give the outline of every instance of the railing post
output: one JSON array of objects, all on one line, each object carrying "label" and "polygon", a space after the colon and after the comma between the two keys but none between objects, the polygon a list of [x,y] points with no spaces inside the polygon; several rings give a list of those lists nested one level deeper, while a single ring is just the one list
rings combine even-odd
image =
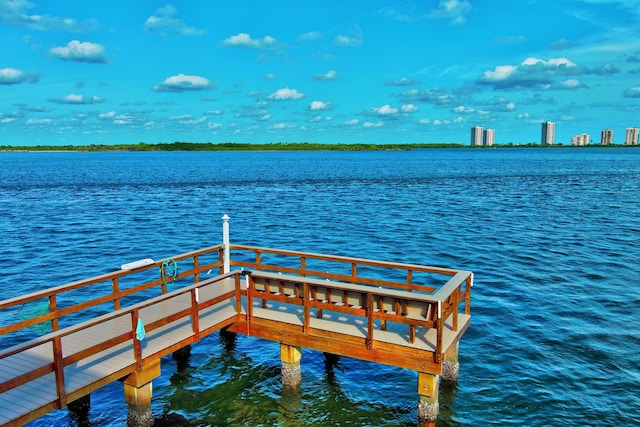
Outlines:
[{"label": "railing post", "polygon": [[223,273],[227,273],[230,272],[230,249],[229,226],[229,221],[230,217],[226,214],[222,217],[223,225],[223,234],[224,256],[224,269]]},{"label": "railing post", "polygon": [[465,306],[465,313],[466,315],[470,315],[470,309],[471,289],[473,286],[473,280],[474,276],[472,272],[467,278],[466,281],[466,285]]},{"label": "railing post", "polygon": [[120,309],[120,298],[116,296],[119,292],[119,284],[118,277],[114,277],[112,280],[112,290],[114,297],[113,303],[114,305],[114,311]]},{"label": "railing post", "polygon": [[55,317],[53,318],[51,322],[52,330],[54,332],[59,330],[59,323],[58,319],[57,306],[56,295],[55,294],[49,296],[49,310],[51,313],[55,313]]},{"label": "railing post", "polygon": [[67,406],[67,398],[65,389],[64,368],[64,359],[63,357],[61,335],[57,335],[52,339],[53,355],[53,365],[56,385],[58,409],[61,409]]}]

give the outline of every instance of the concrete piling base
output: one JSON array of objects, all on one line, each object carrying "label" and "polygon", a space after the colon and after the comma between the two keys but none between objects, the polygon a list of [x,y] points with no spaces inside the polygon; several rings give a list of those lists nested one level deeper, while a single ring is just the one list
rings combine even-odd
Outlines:
[{"label": "concrete piling base", "polygon": [[127,417],[127,427],[152,427],[155,422],[152,413],[151,408],[151,404],[144,406],[135,406],[129,405]]},{"label": "concrete piling base", "polygon": [[282,366],[281,370],[282,374],[282,382],[284,386],[296,387],[300,385],[302,377],[300,362],[302,354],[300,348],[291,345],[281,344],[281,358]]},{"label": "concrete piling base", "polygon": [[439,412],[439,403],[438,399],[439,385],[439,376],[437,375],[420,372],[418,374],[418,393],[420,397],[420,400],[418,404],[418,417],[420,422],[431,422],[436,420]]},{"label": "concrete piling base", "polygon": [[457,382],[458,377],[459,373],[459,363],[455,363],[450,361],[444,360],[442,368],[442,380],[450,382]]},{"label": "concrete piling base", "polygon": [[456,343],[446,355],[442,365],[442,380],[450,382],[457,382],[459,373],[458,351],[459,347],[459,343]]},{"label": "concrete piling base", "polygon": [[439,412],[439,403],[440,402],[436,401],[432,403],[421,400],[418,404],[418,417],[421,423],[422,422],[428,423],[433,422],[437,419]]}]

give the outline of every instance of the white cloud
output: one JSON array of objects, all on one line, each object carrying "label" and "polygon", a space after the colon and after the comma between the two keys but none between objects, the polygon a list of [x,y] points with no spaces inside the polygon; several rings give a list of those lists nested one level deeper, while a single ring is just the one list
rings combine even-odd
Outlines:
[{"label": "white cloud", "polygon": [[385,84],[389,86],[396,86],[401,87],[410,86],[416,83],[415,82],[415,81],[411,79],[405,77],[401,77],[400,79],[395,80],[386,82]]},{"label": "white cloud", "polygon": [[303,41],[307,41],[316,40],[322,38],[322,34],[320,32],[316,31],[311,31],[300,35],[299,40]]},{"label": "white cloud", "polygon": [[26,124],[28,125],[32,125],[49,124],[53,123],[53,120],[49,118],[39,119],[35,119],[31,118],[27,120]]},{"label": "white cloud", "polygon": [[263,49],[271,47],[276,44],[276,39],[270,36],[266,36],[260,39],[254,39],[247,33],[239,33],[239,34],[231,36],[223,41],[223,45],[228,46],[239,47],[254,48]]},{"label": "white cloud", "polygon": [[470,107],[466,107],[461,105],[462,106],[458,106],[453,109],[454,112],[460,114],[470,114],[476,111],[475,110],[475,109]]},{"label": "white cloud", "polygon": [[89,20],[80,22],[74,19],[65,17],[54,16],[46,14],[30,14],[29,10],[36,7],[34,2],[26,0],[0,0],[0,23],[41,31],[56,31],[79,32],[85,32],[94,30],[98,28],[98,23],[94,20]]},{"label": "white cloud", "polygon": [[21,83],[26,80],[26,75],[23,71],[13,68],[4,68],[0,70],[0,84],[8,85]]},{"label": "white cloud", "polygon": [[49,101],[62,104],[69,104],[82,105],[95,104],[104,102],[104,99],[98,96],[87,96],[75,94],[70,94],[62,98],[54,98]]},{"label": "white cloud", "polygon": [[562,84],[567,87],[569,88],[573,88],[581,86],[582,83],[579,80],[575,79],[567,79],[569,80],[565,80]]},{"label": "white cloud", "polygon": [[279,124],[275,124],[269,127],[269,129],[275,129],[277,130],[291,128],[295,127],[294,125],[285,123],[277,123]]},{"label": "white cloud", "polygon": [[325,110],[329,108],[330,104],[326,102],[320,101],[312,101],[309,106],[309,110],[314,111]]},{"label": "white cloud", "polygon": [[275,92],[268,96],[267,99],[274,100],[294,100],[299,99],[304,97],[304,93],[299,92],[295,89],[291,89],[287,87],[288,88],[283,88],[279,89]]},{"label": "white cloud", "polygon": [[204,35],[206,31],[190,26],[183,21],[175,17],[177,14],[177,9],[171,5],[167,5],[156,10],[156,14],[147,19],[144,25],[145,31],[148,33],[155,33],[163,35],[171,33],[176,33],[183,36],[197,36]]},{"label": "white cloud", "polygon": [[500,66],[496,66],[495,71],[485,71],[482,78],[486,81],[500,81],[506,79],[517,71],[518,66],[505,65]]},{"label": "white cloud", "polygon": [[350,32],[350,34],[341,34],[336,36],[333,41],[335,46],[355,47],[360,46],[363,41],[363,37],[362,32],[359,27],[354,27]]},{"label": "white cloud", "polygon": [[329,70],[329,71],[323,74],[318,75],[314,76],[314,79],[322,81],[334,81],[338,79],[337,71],[333,70]]},{"label": "white cloud", "polygon": [[97,116],[101,119],[110,119],[115,117],[117,113],[115,111],[111,111],[109,112],[100,114]]},{"label": "white cloud", "polygon": [[351,126],[357,125],[359,123],[359,119],[350,119],[352,120],[347,120],[343,122],[344,125]]},{"label": "white cloud", "polygon": [[[486,71],[478,78],[478,82],[482,84],[491,84],[498,88],[507,89],[511,89],[523,87],[528,87],[546,90],[551,89],[560,89],[575,88],[553,80],[560,76],[570,76],[582,74],[597,73],[607,73],[618,72],[615,68],[607,67],[594,71],[579,66],[567,58],[563,57],[546,60],[533,57],[529,57],[517,65],[501,65],[494,68],[496,69]],[[584,87],[580,85],[576,87]]]},{"label": "white cloud", "polygon": [[212,86],[211,82],[207,79],[199,76],[187,75],[180,73],[180,74],[166,78],[161,84],[154,86],[153,90],[157,91],[172,92],[207,90],[211,88]]},{"label": "white cloud", "polygon": [[450,19],[450,24],[460,25],[466,23],[466,15],[470,13],[473,9],[473,8],[470,2],[466,0],[440,0],[438,8],[431,11],[428,16],[431,18],[435,18]]},{"label": "white cloud", "polygon": [[388,116],[395,115],[400,111],[396,108],[392,107],[388,104],[385,105],[378,108],[372,108],[370,111],[371,114],[377,115]]},{"label": "white cloud", "polygon": [[63,47],[55,47],[49,50],[50,54],[58,58],[65,60],[78,62],[101,63],[107,62],[104,57],[104,47],[99,44],[88,42],[81,42],[78,40],[73,40]]},{"label": "white cloud", "polygon": [[568,59],[563,57],[559,58],[551,58],[547,61],[537,58],[529,57],[522,62],[521,65],[526,66],[530,66],[540,64],[549,67],[567,66],[568,67],[576,67],[575,63]]},{"label": "white cloud", "polygon": [[637,87],[631,87],[624,91],[624,96],[628,98],[640,98],[640,86],[635,86]]},{"label": "white cloud", "polygon": [[418,111],[418,107],[413,104],[405,104],[401,106],[401,112],[406,113],[412,113]]},{"label": "white cloud", "polygon": [[381,127],[384,125],[382,121],[380,121],[375,123],[371,122],[367,122],[363,123],[363,127],[366,128],[374,128]]}]

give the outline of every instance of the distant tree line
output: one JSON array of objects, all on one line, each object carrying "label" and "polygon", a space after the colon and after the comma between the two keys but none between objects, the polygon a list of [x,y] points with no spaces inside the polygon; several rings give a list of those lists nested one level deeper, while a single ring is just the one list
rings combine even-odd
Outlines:
[{"label": "distant tree line", "polygon": [[123,151],[149,152],[154,151],[371,151],[394,150],[409,150],[427,148],[440,148],[463,147],[459,144],[450,143],[438,144],[366,144],[362,143],[350,144],[342,144],[296,143],[280,142],[263,144],[241,143],[217,143],[179,142],[150,144],[141,142],[137,144],[96,145],[96,144],[76,146],[72,145],[56,146],[40,145],[32,146],[0,146],[0,151],[69,151],[90,152]]}]

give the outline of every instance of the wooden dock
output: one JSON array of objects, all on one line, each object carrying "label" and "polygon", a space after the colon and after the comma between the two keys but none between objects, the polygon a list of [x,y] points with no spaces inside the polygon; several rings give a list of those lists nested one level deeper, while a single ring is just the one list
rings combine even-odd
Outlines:
[{"label": "wooden dock", "polygon": [[[129,407],[150,411],[151,381],[160,374],[160,359],[221,329],[282,343],[283,381],[296,383],[296,375],[285,374],[285,367],[299,370],[301,347],[411,369],[418,372],[419,413],[422,419],[437,417],[437,397],[439,376],[457,376],[458,342],[470,323],[470,293],[473,277],[471,272],[424,266],[227,244],[223,244],[176,256],[171,260],[189,267],[167,281],[165,260],[129,270],[123,270],[0,302],[0,313],[43,300],[48,302],[49,312],[27,319],[0,325],[0,335],[15,335],[39,324],[51,324],[52,332],[0,350],[0,426],[18,426],[68,404],[114,381],[123,381]],[[102,314],[67,324],[68,320],[105,306],[111,307]],[[90,299],[70,303],[65,294],[79,291],[92,295]],[[129,424],[146,425],[145,417],[129,416]],[[161,277],[147,280],[159,268]],[[202,278],[209,271],[216,271],[215,277]],[[145,281],[135,282],[137,276],[143,277]]]}]

